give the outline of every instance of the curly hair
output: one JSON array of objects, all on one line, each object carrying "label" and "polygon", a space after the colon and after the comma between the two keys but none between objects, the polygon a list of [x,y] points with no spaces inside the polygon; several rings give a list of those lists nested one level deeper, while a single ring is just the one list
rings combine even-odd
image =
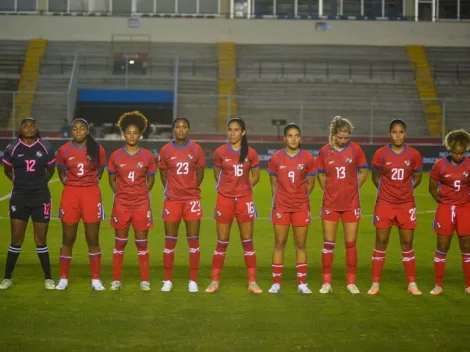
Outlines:
[{"label": "curly hair", "polygon": [[135,125],[139,129],[140,133],[144,133],[146,131],[148,124],[148,120],[141,112],[137,111],[130,111],[132,112],[123,113],[125,114],[121,115],[117,123],[118,126],[122,133],[124,133],[127,128],[131,125]]},{"label": "curly hair", "polygon": [[334,136],[339,132],[343,132],[352,133],[354,129],[354,126],[351,121],[346,118],[340,117],[342,116],[336,116],[332,121],[330,124],[330,128],[329,143],[332,144],[334,143]]},{"label": "curly hair", "polygon": [[470,135],[466,130],[462,129],[458,129],[450,132],[445,136],[445,143],[444,141],[445,146],[448,151],[452,151],[455,147],[462,147],[467,152],[470,148]]}]

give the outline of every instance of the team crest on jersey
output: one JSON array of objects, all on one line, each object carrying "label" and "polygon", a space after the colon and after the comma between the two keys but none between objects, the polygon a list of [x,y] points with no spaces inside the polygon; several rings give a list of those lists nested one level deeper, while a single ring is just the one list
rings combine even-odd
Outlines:
[{"label": "team crest on jersey", "polygon": [[194,158],[192,154],[188,154],[188,158],[189,160],[193,160],[193,158]]},{"label": "team crest on jersey", "polygon": [[467,178],[469,175],[465,170],[463,173],[463,177]]},{"label": "team crest on jersey", "polygon": [[409,167],[410,165],[410,161],[409,160],[405,160],[404,162],[405,166]]},{"label": "team crest on jersey", "polygon": [[304,165],[302,164],[298,164],[297,169],[299,170],[303,170],[304,169]]},{"label": "team crest on jersey", "polygon": [[38,157],[42,157],[43,156],[42,152],[38,151],[37,150],[36,156]]},{"label": "team crest on jersey", "polygon": [[352,158],[347,158],[346,161],[349,165],[350,164],[352,163]]},{"label": "team crest on jersey", "polygon": [[137,167],[139,168],[143,168],[143,166],[144,166],[142,162],[138,162]]}]

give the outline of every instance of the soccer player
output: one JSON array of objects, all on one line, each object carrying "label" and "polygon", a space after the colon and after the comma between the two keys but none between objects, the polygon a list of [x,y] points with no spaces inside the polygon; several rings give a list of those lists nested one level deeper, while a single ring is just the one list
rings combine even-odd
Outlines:
[{"label": "soccer player", "polygon": [[165,237],[165,244],[163,254],[163,259],[165,278],[161,291],[168,292],[172,290],[172,276],[174,260],[174,250],[176,245],[179,226],[182,219],[185,221],[187,238],[189,249],[190,279],[188,287],[190,292],[198,292],[197,277],[200,259],[199,241],[200,221],[204,215],[201,207],[200,186],[204,177],[205,156],[201,147],[188,139],[190,124],[186,118],[180,117],[173,121],[173,131],[176,138],[162,147],[160,151],[158,167],[160,171],[161,181],[164,187],[164,201],[162,215],[164,221]]},{"label": "soccer player", "polygon": [[319,292],[323,294],[332,292],[331,280],[332,276],[333,255],[335,246],[338,223],[342,222],[344,230],[344,239],[346,250],[347,280],[347,290],[352,294],[359,294],[360,292],[355,283],[356,278],[357,256],[356,240],[361,216],[361,207],[359,197],[359,189],[368,177],[367,161],[361,146],[349,140],[354,127],[348,119],[338,116],[331,122],[330,129],[329,144],[322,147],[317,159],[319,183],[324,192],[321,213],[324,243],[322,253],[323,284]]},{"label": "soccer player", "polygon": [[421,295],[415,281],[415,254],[413,248],[413,236],[417,223],[416,208],[414,196],[414,189],[421,183],[423,163],[420,153],[415,149],[405,144],[405,140],[407,132],[405,122],[398,119],[390,121],[389,132],[392,143],[379,149],[375,153],[372,160],[372,180],[378,190],[377,199],[375,206],[373,222],[376,228],[376,243],[372,259],[372,276],[373,284],[367,294],[374,295],[379,294],[379,284],[385,260],[386,252],[392,226],[398,226],[404,268],[408,281],[408,292],[413,295]]},{"label": "soccer player", "polygon": [[446,256],[449,249],[454,232],[458,234],[460,248],[462,253],[462,264],[466,286],[465,293],[470,295],[470,174],[470,160],[464,155],[470,148],[470,134],[466,131],[462,129],[449,132],[446,136],[445,143],[449,156],[438,160],[431,170],[429,181],[429,192],[438,204],[433,226],[437,236],[437,247],[434,259],[435,287],[430,293],[434,295],[441,295],[446,261]]},{"label": "soccer player", "polygon": [[134,230],[135,242],[138,254],[141,278],[140,287],[142,291],[150,291],[149,272],[149,254],[147,240],[149,231],[153,226],[153,221],[149,194],[155,183],[155,175],[157,171],[155,159],[150,151],[139,147],[139,141],[147,128],[147,118],[138,111],[122,114],[117,124],[124,136],[125,146],[113,152],[108,163],[109,183],[114,194],[114,202],[110,224],[115,230],[115,247],[113,253],[113,280],[111,284],[111,290],[115,291],[121,289],[121,283],[120,279],[125,250],[128,240],[129,229],[132,223]]},{"label": "soccer player", "polygon": [[209,293],[219,291],[220,274],[224,264],[226,251],[229,243],[230,232],[234,217],[237,221],[244,252],[245,263],[248,273],[248,291],[257,294],[263,293],[256,281],[256,254],[253,243],[253,224],[256,217],[256,212],[252,194],[254,186],[258,183],[260,178],[259,159],[255,150],[248,145],[244,120],[240,118],[232,118],[228,124],[228,143],[218,148],[214,154],[214,174],[217,184],[218,195],[214,216],[216,220],[217,236],[218,236],[217,245],[213,255],[212,268],[212,282],[205,291]]},{"label": "soccer player", "polygon": [[275,240],[272,262],[273,283],[268,293],[279,293],[281,288],[281,279],[283,268],[284,254],[289,232],[290,226],[293,228],[294,242],[296,249],[297,291],[303,294],[312,294],[306,282],[307,272],[307,260],[306,243],[308,227],[311,221],[310,211],[309,196],[313,189],[317,172],[316,163],[313,156],[300,148],[301,136],[300,128],[295,124],[291,123],[284,127],[284,134],[285,148],[274,153],[268,163],[268,171],[270,178],[273,201],[271,220],[274,226]]},{"label": "soccer player", "polygon": [[27,224],[30,217],[33,221],[34,235],[37,252],[45,277],[45,289],[54,291],[55,285],[52,279],[49,254],[46,242],[51,209],[51,195],[48,186],[48,182],[54,174],[55,153],[50,144],[40,138],[36,120],[32,118],[25,118],[21,123],[18,139],[8,145],[5,150],[3,157],[4,171],[7,177],[12,181],[13,185],[9,206],[10,212],[11,240],[7,256],[4,279],[0,284],[0,289],[4,290],[12,287],[12,275],[24,241]]},{"label": "soccer player", "polygon": [[91,271],[91,289],[97,291],[101,291],[105,289],[100,279],[101,253],[99,238],[100,221],[105,217],[99,185],[106,162],[106,156],[104,148],[96,142],[90,133],[88,124],[86,120],[80,118],[73,121],[71,130],[72,140],[66,143],[59,149],[56,159],[59,177],[64,187],[61,198],[59,213],[62,224],[62,242],[59,259],[60,265],[60,280],[56,287],[57,290],[66,290],[68,286],[69,269],[71,264],[73,247],[76,240],[80,218],[83,222],[88,249],[89,262]]}]

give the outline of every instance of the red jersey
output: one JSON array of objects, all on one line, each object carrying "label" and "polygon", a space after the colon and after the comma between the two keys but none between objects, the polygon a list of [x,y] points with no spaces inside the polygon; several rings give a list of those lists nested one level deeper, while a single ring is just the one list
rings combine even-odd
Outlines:
[{"label": "red jersey", "polygon": [[147,177],[157,174],[157,166],[153,154],[146,149],[140,148],[138,152],[132,155],[127,152],[125,148],[120,148],[112,153],[108,163],[108,173],[112,174],[116,174],[117,182],[117,186],[116,193],[114,197],[114,203],[125,207],[129,207],[133,209],[140,207],[148,207],[149,201],[149,191],[147,185]]},{"label": "red jersey", "polygon": [[196,171],[205,166],[205,157],[201,146],[189,140],[184,146],[179,146],[173,141],[166,144],[160,150],[158,167],[162,170],[167,170],[167,178],[164,192],[165,200],[174,201],[179,201],[200,200],[200,189],[197,183]]},{"label": "red jersey", "polygon": [[365,155],[361,147],[354,142],[350,142],[340,152],[329,144],[322,147],[317,158],[318,172],[326,175],[326,181],[323,196],[323,206],[329,210],[334,211],[345,211],[360,208],[359,191],[359,182],[358,171],[359,169],[368,167]]},{"label": "red jersey", "polygon": [[423,163],[420,153],[414,148],[407,146],[399,153],[394,152],[390,145],[381,148],[376,151],[372,159],[372,168],[381,170],[381,175],[378,188],[377,203],[395,205],[415,202],[413,190],[414,190],[414,184],[413,173],[422,171]]},{"label": "red jersey", "polygon": [[457,205],[465,204],[470,202],[470,160],[467,158],[457,165],[451,163],[451,158],[448,156],[437,161],[431,170],[430,177],[439,183],[439,203]]},{"label": "red jersey", "polygon": [[256,152],[253,148],[249,147],[247,156],[243,162],[244,163],[239,163],[240,151],[233,150],[230,144],[226,144],[216,149],[213,159],[215,167],[220,168],[220,171],[216,187],[219,193],[226,197],[233,198],[243,197],[252,194],[252,188],[250,180],[250,169],[259,167],[259,159]]},{"label": "red jersey", "polygon": [[267,172],[271,175],[277,177],[277,186],[273,201],[273,205],[276,210],[287,212],[309,211],[310,207],[306,181],[308,176],[315,176],[317,173],[316,163],[314,157],[307,152],[301,149],[298,154],[292,157],[287,154],[284,149],[282,149],[273,154],[268,163]]},{"label": "red jersey", "polygon": [[100,183],[97,176],[97,169],[106,167],[106,154],[104,148],[100,145],[100,165],[96,165],[90,162],[87,156],[86,147],[78,147],[73,141],[69,141],[59,148],[56,158],[56,164],[57,166],[66,170],[66,176],[65,185],[77,187],[85,187],[96,186]]}]

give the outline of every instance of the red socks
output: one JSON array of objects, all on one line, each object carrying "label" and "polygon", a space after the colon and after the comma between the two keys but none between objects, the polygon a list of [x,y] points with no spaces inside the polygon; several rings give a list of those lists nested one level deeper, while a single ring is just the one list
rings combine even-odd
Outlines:
[{"label": "red socks", "polygon": [[446,257],[447,253],[436,250],[434,261],[435,282],[435,285],[442,287],[445,270],[446,262]]},{"label": "red socks", "polygon": [[464,273],[466,288],[469,288],[470,286],[470,253],[462,253],[462,265]]},{"label": "red socks", "polygon": [[189,253],[190,275],[190,280],[196,282],[197,282],[197,277],[200,260],[199,237],[197,236],[187,237],[187,239],[189,247]]},{"label": "red socks", "polygon": [[323,284],[331,284],[332,276],[332,268],[334,256],[334,252],[335,244],[334,242],[324,242],[324,246],[322,252],[322,264],[323,280]]},{"label": "red socks", "polygon": [[145,239],[136,239],[135,242],[137,248],[140,271],[141,277],[141,281],[149,281],[149,254],[147,240]]},{"label": "red socks", "polygon": [[307,263],[297,263],[296,267],[297,275],[297,285],[304,284],[306,283],[307,273]]},{"label": "red socks", "polygon": [[101,255],[101,251],[93,253],[89,253],[89,260],[92,280],[99,280],[100,278]]},{"label": "red socks", "polygon": [[69,273],[69,271],[71,264],[72,257],[70,256],[65,256],[61,255],[59,256],[60,268],[60,279],[68,279]]},{"label": "red socks", "polygon": [[244,252],[244,259],[248,274],[248,282],[256,282],[256,264],[257,260],[256,257],[256,253],[254,249],[253,240],[251,239],[247,239],[249,240],[243,240],[242,243],[243,248]]},{"label": "red socks", "polygon": [[415,254],[413,249],[412,249],[408,251],[402,251],[402,259],[405,272],[406,275],[409,283],[415,282],[415,275],[416,269]]},{"label": "red socks", "polygon": [[283,264],[274,264],[273,262],[272,267],[272,274],[273,278],[272,283],[275,284],[281,284],[281,280],[283,268]]},{"label": "red socks", "polygon": [[163,261],[165,281],[171,281],[172,279],[172,274],[174,262],[174,252],[177,241],[177,237],[171,236],[165,236],[165,246],[163,252]]},{"label": "red socks", "polygon": [[379,283],[385,261],[386,251],[384,250],[374,249],[372,259],[372,279],[373,283]]},{"label": "red socks", "polygon": [[355,284],[356,279],[357,261],[357,248],[355,242],[346,242],[346,254],[347,276],[347,285],[354,284]]},{"label": "red socks", "polygon": [[216,248],[213,254],[212,265],[212,271],[211,275],[212,277],[212,281],[220,282],[220,274],[222,269],[224,265],[227,248],[229,244],[228,240],[227,242],[217,241],[217,243]]},{"label": "red socks", "polygon": [[127,238],[123,238],[115,237],[115,247],[113,251],[113,281],[120,281],[121,272],[124,258],[124,253],[128,240]]}]

